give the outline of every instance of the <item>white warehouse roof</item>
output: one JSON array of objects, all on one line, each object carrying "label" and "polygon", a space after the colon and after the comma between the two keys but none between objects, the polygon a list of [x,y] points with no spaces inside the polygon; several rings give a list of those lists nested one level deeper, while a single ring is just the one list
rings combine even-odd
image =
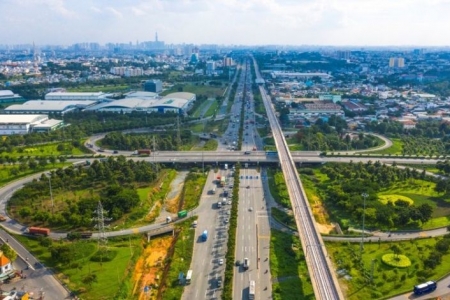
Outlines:
[{"label": "white warehouse roof", "polygon": [[86,107],[97,102],[95,101],[87,101],[83,100],[73,101],[54,101],[36,100],[32,100],[26,102],[22,104],[17,104],[9,106],[4,110],[5,112],[14,111],[51,111],[58,112],[67,110],[71,108],[79,107],[81,108]]},{"label": "white warehouse roof", "polygon": [[14,93],[12,91],[8,90],[0,90],[0,97],[10,97],[14,96]]},{"label": "white warehouse roof", "polygon": [[12,114],[14,115],[8,114],[4,114],[0,115],[0,124],[25,124],[38,122],[44,120],[49,117],[46,115],[24,114],[23,115],[19,114]]},{"label": "white warehouse roof", "polygon": [[47,99],[47,96],[52,97],[99,97],[105,95],[103,92],[49,92],[51,93],[47,93],[45,96]]},{"label": "white warehouse roof", "polygon": [[175,92],[177,93],[172,93],[167,95],[163,97],[163,99],[170,98],[176,98],[188,100],[188,101],[195,100],[196,95],[192,93],[186,92]]}]

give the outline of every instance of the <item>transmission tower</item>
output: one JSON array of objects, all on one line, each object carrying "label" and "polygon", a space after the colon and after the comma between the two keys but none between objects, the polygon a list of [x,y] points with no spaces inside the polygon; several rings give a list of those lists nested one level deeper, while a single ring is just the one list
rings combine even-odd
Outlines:
[{"label": "transmission tower", "polygon": [[104,213],[101,201],[99,201],[98,204],[97,211],[98,231],[99,231],[98,238],[99,247],[106,246],[107,242],[106,233],[105,235],[104,217]]}]

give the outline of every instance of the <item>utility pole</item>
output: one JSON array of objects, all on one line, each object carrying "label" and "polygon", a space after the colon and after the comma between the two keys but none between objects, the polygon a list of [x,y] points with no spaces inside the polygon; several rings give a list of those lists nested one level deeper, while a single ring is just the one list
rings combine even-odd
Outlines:
[{"label": "utility pole", "polygon": [[52,210],[52,214],[54,214],[54,202],[52,192],[51,179],[51,175],[50,173],[48,178],[49,182],[49,186],[51,201]]},{"label": "utility pole", "polygon": [[181,146],[181,139],[180,126],[180,122],[179,115],[177,115],[177,140],[178,146]]},{"label": "utility pole", "polygon": [[362,231],[361,242],[360,249],[361,257],[362,259],[362,254],[364,247],[364,243],[365,225],[365,213],[366,203],[366,199],[369,195],[366,193],[362,193],[363,201],[363,210],[362,227]]},{"label": "utility pole", "polygon": [[156,140],[154,134],[153,136],[152,142],[153,144],[153,161],[155,169],[155,170],[157,169],[156,164]]}]

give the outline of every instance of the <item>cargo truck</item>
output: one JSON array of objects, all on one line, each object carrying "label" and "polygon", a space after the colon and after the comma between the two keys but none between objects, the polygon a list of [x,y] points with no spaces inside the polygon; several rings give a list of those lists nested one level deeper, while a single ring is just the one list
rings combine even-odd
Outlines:
[{"label": "cargo truck", "polygon": [[181,210],[183,211],[179,211],[178,214],[178,218],[183,218],[187,216],[187,211],[185,210]]},{"label": "cargo truck", "polygon": [[149,155],[151,154],[151,150],[149,149],[140,149],[138,150],[137,151],[137,155]]},{"label": "cargo truck", "polygon": [[203,241],[207,241],[208,235],[208,233],[206,229],[205,232],[204,230],[201,236],[202,240]]},{"label": "cargo truck", "polygon": [[50,233],[50,229],[46,228],[34,227],[29,227],[28,229],[28,233],[34,235],[39,235],[48,236]]}]

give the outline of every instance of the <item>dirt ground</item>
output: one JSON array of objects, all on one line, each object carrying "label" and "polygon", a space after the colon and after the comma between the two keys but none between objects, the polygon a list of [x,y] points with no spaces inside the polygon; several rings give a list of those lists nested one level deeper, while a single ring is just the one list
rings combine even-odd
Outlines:
[{"label": "dirt ground", "polygon": [[334,230],[335,226],[329,223],[329,216],[326,210],[323,206],[321,201],[318,197],[314,195],[311,199],[312,204],[311,207],[313,214],[314,215],[317,222],[317,225],[320,233],[324,234],[328,234]]},{"label": "dirt ground", "polygon": [[144,286],[152,286],[159,285],[159,279],[163,266],[162,264],[167,255],[167,251],[171,244],[173,237],[170,236],[166,237],[162,237],[151,240],[149,245],[144,249],[143,253],[136,264],[133,276],[134,286],[133,295],[139,296],[135,299],[142,300],[149,300],[156,299],[156,289],[146,294],[144,291]]}]

